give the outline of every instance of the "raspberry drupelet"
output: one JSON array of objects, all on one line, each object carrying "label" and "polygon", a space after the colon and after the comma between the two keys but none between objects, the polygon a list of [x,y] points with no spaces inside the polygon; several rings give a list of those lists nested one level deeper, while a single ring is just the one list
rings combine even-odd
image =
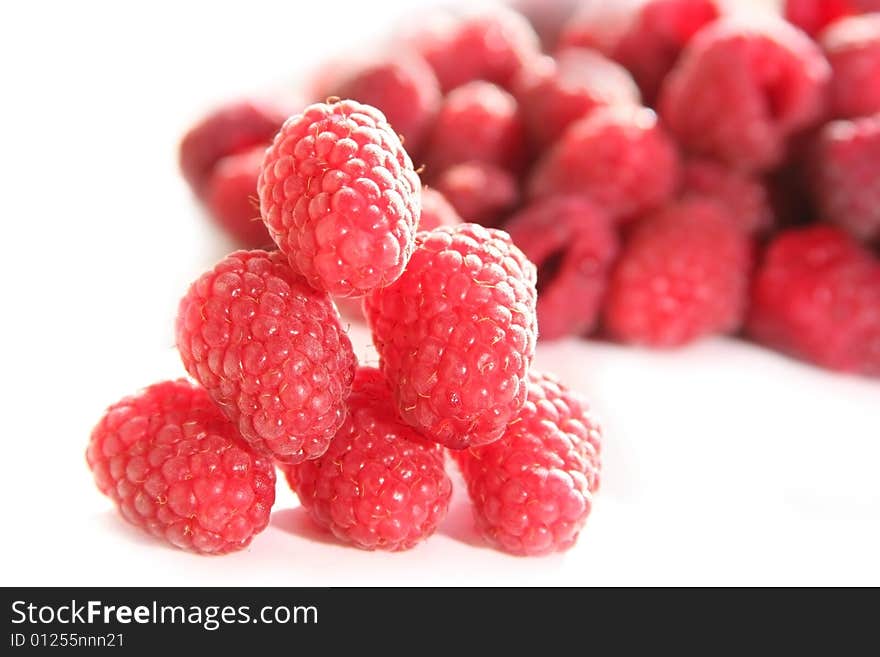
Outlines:
[{"label": "raspberry drupelet", "polygon": [[520,189],[516,177],[506,169],[483,162],[469,161],[452,166],[433,180],[435,185],[463,220],[487,226],[499,226],[520,202]]},{"label": "raspberry drupelet", "polygon": [[317,524],[331,531],[339,539],[362,549],[396,551],[410,549],[431,535],[447,514],[453,485],[444,470],[442,448],[428,442],[413,429],[400,421],[385,379],[377,369],[359,367],[348,403],[348,416],[325,455],[318,459],[284,468],[289,482],[303,505]]},{"label": "raspberry drupelet", "polygon": [[266,153],[258,183],[261,213],[273,239],[289,260],[291,266],[316,288],[338,296],[361,296],[370,290],[388,285],[400,276],[412,252],[414,235],[419,219],[421,182],[398,136],[378,109],[351,100],[315,104],[287,120]]},{"label": "raspberry drupelet", "polygon": [[345,418],[345,401],[349,393],[356,364],[351,342],[341,326],[339,316],[328,294],[316,291],[290,269],[282,253],[259,251],[235,251],[194,282],[180,304],[176,327],[177,345],[185,368],[205,389],[251,445],[283,462],[296,462],[322,455]]},{"label": "raspberry drupelet", "polygon": [[266,528],[275,496],[275,470],[271,458],[257,454],[241,439],[235,427],[215,406],[204,389],[183,379],[156,384],[109,407],[92,433],[86,456],[99,490],[115,502],[122,516],[134,525],[179,548],[205,554],[221,554],[245,548],[254,536]]},{"label": "raspberry drupelet", "polygon": [[467,223],[454,227],[443,227],[417,235],[417,247],[405,273],[397,282],[366,297],[364,307],[380,359],[380,365],[389,382],[401,419],[430,439],[456,450],[497,440],[525,402],[526,393],[525,380],[534,355],[537,334],[535,268],[511,242],[507,233]]},{"label": "raspberry drupelet", "polygon": [[599,487],[602,431],[598,421],[587,404],[552,377],[532,371],[528,381],[528,400],[499,440],[492,444],[452,453],[460,467],[473,505],[477,528],[488,541],[500,549],[519,555],[534,556],[568,549],[573,546],[592,509],[593,497]]}]

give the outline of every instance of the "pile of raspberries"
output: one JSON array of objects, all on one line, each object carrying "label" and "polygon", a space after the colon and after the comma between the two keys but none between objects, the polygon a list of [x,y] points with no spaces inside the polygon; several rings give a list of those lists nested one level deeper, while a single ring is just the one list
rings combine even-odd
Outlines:
[{"label": "pile of raspberries", "polygon": [[[86,456],[100,490],[115,500],[124,518],[181,548],[212,554],[241,549],[269,523],[277,466],[314,521],[344,542],[366,549],[407,550],[432,534],[447,513],[452,487],[445,468],[453,460],[464,476],[479,531],[492,545],[514,554],[537,555],[570,548],[584,525],[599,484],[601,428],[588,403],[533,365],[536,341],[589,336],[657,348],[680,347],[709,335],[738,335],[828,369],[880,377],[880,8],[880,0],[787,0],[780,15],[718,0],[519,1],[516,6],[441,12],[376,51],[330,62],[296,92],[307,103],[245,98],[214,110],[189,130],[180,146],[180,166],[197,199],[241,247],[194,282],[180,304],[176,327],[177,347],[191,379],[159,383],[111,406],[93,432]],[[358,364],[337,310],[368,322],[379,358],[378,369]]]}]

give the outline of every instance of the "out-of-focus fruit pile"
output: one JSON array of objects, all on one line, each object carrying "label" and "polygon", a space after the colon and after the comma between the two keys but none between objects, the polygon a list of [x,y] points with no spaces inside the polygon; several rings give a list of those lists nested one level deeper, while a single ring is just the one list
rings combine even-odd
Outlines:
[{"label": "out-of-focus fruit pile", "polygon": [[[679,346],[712,334],[740,335],[828,368],[871,375],[880,373],[880,295],[876,249],[880,236],[880,12],[877,0],[787,0],[781,7],[719,0],[519,0],[514,6],[440,11],[420,19],[419,27],[355,57],[344,55],[324,65],[298,92],[312,103],[331,97],[351,98],[380,108],[399,134],[425,185],[422,229],[464,221],[508,229],[516,243],[538,266],[540,337],[591,336],[657,347]],[[259,157],[289,111],[252,100],[217,108],[189,131],[181,145],[181,168],[194,191],[221,226],[247,248],[270,244],[255,203]],[[343,313],[359,316],[360,304],[339,300]]]}]

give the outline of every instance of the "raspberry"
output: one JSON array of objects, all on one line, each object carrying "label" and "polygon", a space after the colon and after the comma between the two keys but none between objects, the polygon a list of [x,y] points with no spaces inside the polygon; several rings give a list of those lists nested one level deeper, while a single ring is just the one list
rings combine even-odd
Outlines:
[{"label": "raspberry", "polygon": [[207,185],[205,201],[211,215],[221,227],[241,245],[248,248],[264,247],[271,244],[271,239],[259,215],[259,204],[256,193],[258,175],[265,151],[265,146],[259,146],[250,150],[221,158],[216,165]]},{"label": "raspberry", "polygon": [[515,172],[521,170],[525,162],[526,150],[525,130],[519,114],[516,100],[507,92],[491,83],[476,81],[455,89],[446,98],[437,117],[431,136],[426,147],[425,158],[430,176],[436,176],[449,167],[466,161],[479,161],[505,168]]},{"label": "raspberry", "polygon": [[541,338],[554,339],[572,335],[583,335],[591,331],[595,324],[607,283],[608,271],[616,256],[618,247],[616,234],[608,217],[583,197],[552,197],[534,203],[513,216],[506,226],[511,238],[538,268],[537,289],[538,293],[537,312]]},{"label": "raspberry", "polygon": [[506,87],[525,62],[539,53],[540,45],[538,37],[525,18],[515,11],[501,7],[490,10],[473,11],[458,15],[438,15],[427,21],[429,28],[418,32],[412,38],[414,45],[433,68],[443,91],[447,92],[471,81],[484,80]]},{"label": "raspberry", "polygon": [[412,251],[414,234],[419,218],[420,181],[398,137],[378,109],[349,100],[330,104],[314,104],[287,120],[266,154],[258,183],[262,216],[273,238],[292,266],[314,286],[337,296],[360,296],[372,289],[390,284],[401,274]]},{"label": "raspberry", "polygon": [[874,116],[850,121],[834,121],[826,125],[819,134],[813,160],[813,193],[822,218],[837,224],[846,229],[859,239],[870,241],[880,239],[880,114]]},{"label": "raspberry", "polygon": [[525,381],[534,353],[537,330],[535,311],[535,269],[504,232],[467,223],[418,233],[416,250],[404,275],[395,284],[367,295],[364,306],[382,369],[390,383],[401,419],[433,440],[455,449],[496,441],[525,402]]},{"label": "raspberry", "polygon": [[268,144],[284,122],[286,115],[280,108],[271,103],[254,100],[242,100],[218,108],[207,115],[186,133],[179,146],[179,163],[185,179],[199,198],[203,196],[214,167],[223,157],[248,150],[255,146]]},{"label": "raspberry", "polygon": [[176,327],[177,345],[186,370],[202,385],[251,445],[283,462],[296,462],[321,455],[344,420],[346,403],[356,363],[350,340],[341,327],[339,317],[328,296],[315,290],[289,269],[283,255],[277,252],[239,251],[228,256],[193,283],[180,304]]},{"label": "raspberry", "polygon": [[410,549],[431,535],[447,514],[453,485],[444,470],[442,449],[425,441],[419,434],[398,419],[387,384],[379,371],[371,368],[359,368],[349,402],[348,417],[324,457],[285,468],[288,481],[315,522],[330,531],[341,540],[365,550],[380,549],[394,551]]},{"label": "raspberry", "polygon": [[839,18],[856,12],[860,3],[867,5],[875,2],[880,9],[880,3],[875,0],[785,0],[784,7],[785,18],[790,22],[812,36],[816,36],[827,26]]},{"label": "raspberry", "polygon": [[641,221],[634,229],[611,276],[604,315],[605,325],[611,335],[621,341],[657,347],[679,346],[710,334],[732,332],[739,328],[744,314],[751,257],[749,240],[722,207],[714,202],[694,199],[671,204]]},{"label": "raspberry", "polygon": [[782,163],[788,137],[820,120],[823,112],[824,96],[830,76],[830,67],[817,46],[802,33],[783,21],[767,19],[745,23],[733,17],[717,20],[695,36],[664,83],[659,102],[661,115],[668,127],[684,146],[696,153],[713,156],[733,166],[749,170],[765,170]]},{"label": "raspberry", "polygon": [[646,108],[620,106],[597,109],[589,116],[573,124],[535,166],[528,186],[532,198],[560,195],[581,194],[587,196],[615,219],[624,220],[660,205],[670,198],[677,187],[680,165],[676,148],[657,121],[656,115]]},{"label": "raspberry", "polygon": [[405,51],[375,59],[340,74],[336,81],[326,86],[321,98],[332,96],[352,99],[378,108],[383,112],[393,129],[401,135],[407,150],[411,155],[417,151],[427,130],[439,109],[442,99],[438,81],[431,68],[418,54]]},{"label": "raspberry", "polygon": [[271,459],[256,455],[239,437],[235,428],[213,404],[204,390],[183,379],[156,384],[109,407],[92,432],[86,456],[99,490],[114,501],[123,517],[131,523],[179,548],[206,554],[221,554],[245,548],[255,535],[267,527],[275,495],[275,471]]},{"label": "raspberry", "polygon": [[880,376],[880,262],[844,232],[834,227],[817,225],[780,233],[768,247],[752,286],[752,305],[747,327],[748,333],[759,342],[830,369]]},{"label": "raspberry", "polygon": [[834,118],[849,118],[869,115],[880,112],[880,13],[846,18],[835,22],[822,33],[821,44],[832,68],[833,73],[830,95],[830,112]]},{"label": "raspberry", "polygon": [[455,453],[474,506],[474,515],[478,529],[489,542],[502,549],[518,555],[538,555],[565,550],[573,546],[591,511],[593,498],[599,486],[602,431],[599,423],[588,405],[552,377],[532,372],[528,381],[528,400],[501,438],[492,444]]},{"label": "raspberry", "polygon": [[469,221],[488,226],[498,226],[519,203],[519,186],[516,179],[510,172],[490,164],[478,162],[465,162],[446,169],[435,181],[436,188],[441,191],[460,216]]},{"label": "raspberry", "polygon": [[442,226],[453,226],[462,223],[462,219],[442,193],[432,188],[425,187],[422,191],[422,205],[419,226],[419,230],[430,230]]},{"label": "raspberry", "polygon": [[720,11],[716,0],[640,0],[636,2],[588,2],[567,24],[560,39],[562,47],[587,47],[597,49],[626,67],[636,79],[646,100],[653,102],[665,77],[675,64],[681,52],[698,31],[719,17]]},{"label": "raspberry", "polygon": [[706,198],[714,200],[724,206],[729,215],[745,233],[754,234],[767,231],[774,223],[774,214],[768,190],[761,180],[739,171],[732,169],[712,160],[703,158],[694,158],[685,163],[682,177],[684,198]]},{"label": "raspberry", "polygon": [[544,148],[557,139],[571,123],[585,116],[594,109],[601,106],[623,104],[640,105],[640,93],[631,76],[624,68],[592,50],[580,49],[568,49],[559,54],[558,58],[544,57],[538,58],[525,67],[515,81],[514,86],[524,119],[533,142],[540,148]]}]

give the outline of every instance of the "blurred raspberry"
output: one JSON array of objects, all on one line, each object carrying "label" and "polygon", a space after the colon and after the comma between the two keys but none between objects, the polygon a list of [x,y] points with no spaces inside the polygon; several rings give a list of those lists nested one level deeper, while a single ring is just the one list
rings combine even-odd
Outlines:
[{"label": "blurred raspberry", "polygon": [[812,163],[813,183],[811,187],[822,219],[830,221],[844,228],[861,240],[872,241],[880,239],[880,113],[874,116],[848,121],[844,120],[830,122],[819,133]]},{"label": "blurred raspberry", "polygon": [[743,231],[750,234],[763,233],[770,229],[774,222],[774,213],[768,190],[761,180],[709,159],[701,158],[692,158],[685,163],[682,176],[683,186],[682,197],[687,198],[706,198],[714,200],[724,206],[728,214]]},{"label": "blurred raspberry", "polygon": [[599,422],[588,405],[554,378],[533,372],[528,379],[528,400],[498,442],[452,454],[461,469],[473,505],[476,524],[482,535],[496,547],[518,555],[539,555],[568,549],[573,546],[591,511],[593,496],[599,488],[602,432]]},{"label": "blurred raspberry", "polygon": [[769,246],[753,282],[751,311],[747,327],[749,334],[759,342],[830,369],[880,376],[880,262],[843,231],[829,226],[817,225],[780,233]]},{"label": "blurred raspberry", "polygon": [[830,95],[830,112],[833,118],[850,118],[869,115],[880,112],[880,12],[842,19],[833,23],[822,33],[820,42],[833,70]]},{"label": "blurred raspberry", "polygon": [[433,68],[443,91],[447,92],[466,83],[477,80],[484,80],[506,87],[525,62],[540,52],[539,38],[524,17],[515,11],[505,7],[470,11],[459,14],[438,14],[430,16],[425,22],[427,27],[416,32],[410,40]]},{"label": "blurred raspberry", "polygon": [[509,171],[481,162],[466,162],[446,169],[435,181],[436,187],[464,220],[488,226],[499,226],[519,202],[519,186],[515,177]]},{"label": "blurred raspberry", "polygon": [[288,115],[278,106],[265,101],[242,100],[219,107],[205,116],[184,135],[179,147],[179,163],[185,178],[197,196],[202,197],[215,165],[224,157],[249,150],[253,147],[268,145]]},{"label": "blurred raspberry", "polygon": [[513,84],[527,128],[534,144],[541,150],[557,139],[571,123],[585,116],[596,107],[621,104],[640,105],[640,95],[637,87],[626,69],[592,50],[580,49],[566,49],[555,58],[545,57],[537,58],[524,68]]},{"label": "blurred raspberry", "polygon": [[733,332],[739,328],[745,311],[751,259],[749,239],[720,205],[712,201],[696,199],[674,203],[645,218],[636,225],[611,276],[604,315],[605,326],[612,336],[621,341],[657,347],[680,346],[707,335]]},{"label": "blurred raspberry", "polygon": [[526,377],[534,355],[537,334],[535,268],[511,242],[507,233],[467,223],[418,233],[416,250],[403,276],[392,285],[366,296],[364,305],[383,372],[388,378],[401,419],[430,439],[457,450],[496,441],[525,402]]},{"label": "blurred raspberry", "polygon": [[345,401],[348,396],[356,362],[351,343],[327,294],[316,291],[290,269],[280,252],[240,251],[232,253],[194,282],[180,303],[176,325],[176,342],[186,371],[203,385],[222,411],[235,423],[243,438],[257,449],[287,463],[320,456],[345,418]]},{"label": "blurred raspberry", "polygon": [[715,0],[616,0],[584,3],[580,11],[575,14],[566,26],[560,39],[561,47],[582,47],[595,48],[620,63],[630,71],[637,82],[647,103],[653,102],[664,79],[689,41],[699,30],[719,17],[720,11]]},{"label": "blurred raspberry", "polygon": [[675,145],[658,123],[656,115],[647,108],[619,106],[597,109],[584,119],[574,122],[534,167],[528,188],[532,198],[560,195],[581,194],[587,196],[616,220],[622,221],[661,205],[673,195],[679,182],[680,162]]},{"label": "blurred raspberry", "polygon": [[312,286],[338,296],[361,296],[372,289],[390,284],[402,273],[412,251],[414,234],[419,218],[421,182],[398,137],[379,110],[352,100],[315,104],[287,120],[266,154],[258,183],[262,215],[276,244],[287,257],[293,269],[304,276]]},{"label": "blurred raspberry", "polygon": [[241,247],[254,248],[271,246],[272,242],[265,225],[260,217],[257,193],[257,181],[266,146],[259,146],[250,150],[221,158],[216,164],[206,187],[205,202],[209,212],[219,225],[230,234]]},{"label": "blurred raspberry", "polygon": [[449,167],[463,162],[474,161],[483,162],[508,169],[514,172],[521,170],[525,162],[526,150],[525,130],[519,114],[517,102],[511,95],[496,85],[481,81],[469,83],[450,92],[441,107],[425,150],[428,177],[435,177]]},{"label": "blurred raspberry", "polygon": [[804,31],[811,36],[817,36],[825,27],[840,18],[858,11],[857,5],[861,4],[868,5],[874,3],[880,8],[879,0],[784,0],[784,15],[787,20]]},{"label": "blurred raspberry", "polygon": [[110,406],[92,432],[86,456],[98,489],[114,501],[123,517],[134,525],[182,549],[204,554],[221,554],[245,548],[255,535],[267,528],[275,494],[275,470],[271,459],[255,454],[211,400],[205,390],[183,379],[153,385]]},{"label": "blurred raspberry", "polygon": [[419,230],[430,230],[442,226],[453,226],[462,223],[462,220],[454,208],[440,191],[432,188],[425,187],[422,191],[422,206],[419,225]]},{"label": "blurred raspberry", "polygon": [[539,337],[543,339],[555,339],[571,335],[580,336],[590,332],[595,325],[605,291],[609,269],[617,254],[618,247],[616,234],[608,217],[584,197],[551,197],[536,202],[515,214],[505,226],[513,241],[538,268],[537,288],[538,294],[537,306]]},{"label": "blurred raspberry", "polygon": [[359,368],[348,403],[348,418],[333,440],[327,453],[319,459],[284,468],[289,482],[303,505],[317,524],[332,531],[336,537],[361,549],[396,551],[410,549],[430,536],[446,515],[453,486],[444,469],[442,449],[425,441],[417,432],[399,420],[387,384],[377,369]]},{"label": "blurred raspberry", "polygon": [[766,170],[780,164],[784,157],[788,138],[822,118],[825,93],[830,77],[830,67],[818,47],[802,33],[781,20],[752,17],[747,21],[730,18],[720,19],[697,34],[686,49],[664,84],[659,103],[662,117],[671,131],[685,147],[696,153],[712,156],[735,167],[753,171]]},{"label": "blurred raspberry", "polygon": [[354,99],[362,103],[374,106],[382,111],[393,129],[402,136],[404,145],[411,156],[416,154],[438,110],[442,100],[439,84],[430,66],[416,53],[402,51],[366,62],[337,74],[339,78],[323,87],[324,91],[320,96],[321,100],[331,96]]}]

